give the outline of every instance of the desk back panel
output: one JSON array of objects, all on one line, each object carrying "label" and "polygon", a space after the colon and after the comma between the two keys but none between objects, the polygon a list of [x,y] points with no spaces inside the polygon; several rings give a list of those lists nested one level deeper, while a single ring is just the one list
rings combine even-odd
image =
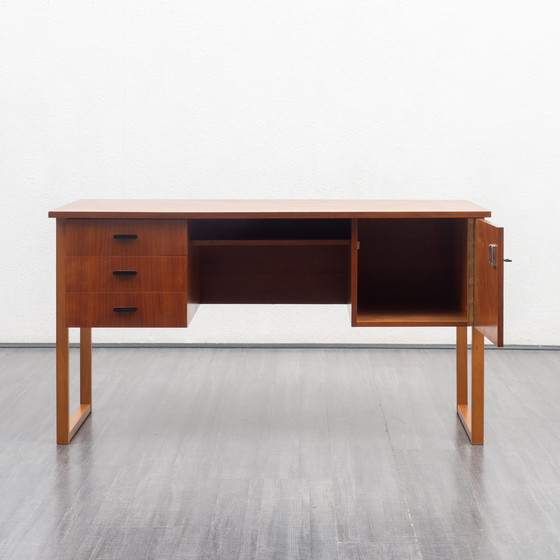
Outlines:
[{"label": "desk back panel", "polygon": [[348,242],[308,244],[277,244],[215,245],[193,246],[190,251],[195,251],[196,272],[200,303],[257,303],[261,304],[280,303],[304,303],[315,304],[338,303],[343,304],[349,302],[349,240]]},{"label": "desk back panel", "polygon": [[467,313],[466,297],[467,275],[467,219],[358,219],[358,237],[360,244],[357,261],[358,273],[358,310],[374,310],[378,305],[385,309],[406,307],[424,309],[445,309]]}]

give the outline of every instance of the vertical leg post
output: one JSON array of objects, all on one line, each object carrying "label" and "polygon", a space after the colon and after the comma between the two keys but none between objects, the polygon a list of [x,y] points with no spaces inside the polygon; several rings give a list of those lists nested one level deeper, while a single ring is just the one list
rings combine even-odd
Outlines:
[{"label": "vertical leg post", "polygon": [[484,336],[477,329],[473,327],[472,331],[472,361],[471,384],[472,413],[471,442],[474,444],[483,444],[484,440]]},{"label": "vertical leg post", "polygon": [[86,327],[80,329],[80,404],[91,405],[92,401],[92,337],[91,328],[84,328]]},{"label": "vertical leg post", "polygon": [[70,428],[69,380],[69,357],[68,334],[68,328],[59,325],[57,328],[56,351],[56,400],[57,444],[68,444],[70,440],[69,432]]},{"label": "vertical leg post", "polygon": [[457,327],[456,340],[456,388],[457,406],[462,405],[468,405],[468,357],[467,334],[467,327]]},{"label": "vertical leg post", "polygon": [[91,328],[80,328],[80,406],[70,415],[70,371],[69,348],[69,330],[66,320],[66,220],[57,218],[56,245],[56,431],[58,444],[68,444],[79,428],[91,412]]},{"label": "vertical leg post", "polygon": [[68,444],[70,439],[69,435],[70,423],[69,382],[69,330],[66,324],[65,291],[65,255],[66,251],[65,240],[66,220],[57,219],[56,224],[56,427],[58,444]]},{"label": "vertical leg post", "polygon": [[457,327],[457,413],[470,439],[472,444],[484,444],[484,336],[474,326],[472,330],[471,369],[471,403],[469,407],[468,397],[467,332],[466,327]]}]

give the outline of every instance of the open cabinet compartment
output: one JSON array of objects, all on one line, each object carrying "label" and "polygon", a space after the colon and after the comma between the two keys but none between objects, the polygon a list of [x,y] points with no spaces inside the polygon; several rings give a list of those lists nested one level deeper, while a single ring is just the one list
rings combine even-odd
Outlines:
[{"label": "open cabinet compartment", "polygon": [[191,260],[195,269],[199,288],[198,299],[201,303],[347,303],[349,299],[349,276],[351,219],[282,219],[249,219],[189,220]]},{"label": "open cabinet compartment", "polygon": [[360,326],[463,326],[468,324],[468,311],[469,223],[467,219],[446,218],[382,219],[357,219],[354,225],[355,277],[353,300],[353,325]]}]

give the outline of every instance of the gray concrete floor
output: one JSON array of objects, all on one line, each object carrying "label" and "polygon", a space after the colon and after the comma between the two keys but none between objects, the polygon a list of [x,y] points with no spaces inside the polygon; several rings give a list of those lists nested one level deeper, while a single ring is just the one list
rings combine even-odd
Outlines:
[{"label": "gray concrete floor", "polygon": [[557,415],[560,398],[560,352],[504,350],[486,352],[486,445],[472,448],[454,411],[454,352],[446,350],[330,349],[248,349],[114,348],[94,350],[94,412],[69,446],[56,446],[54,419],[54,349],[0,348],[0,559],[284,559],[342,560],[367,559],[551,559],[560,557],[560,426]]}]

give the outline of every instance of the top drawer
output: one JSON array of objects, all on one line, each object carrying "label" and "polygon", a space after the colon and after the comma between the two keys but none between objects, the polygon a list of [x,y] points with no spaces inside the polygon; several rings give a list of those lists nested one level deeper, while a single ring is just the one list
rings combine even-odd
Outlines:
[{"label": "top drawer", "polygon": [[68,219],[66,229],[66,255],[187,255],[187,224],[186,220],[130,219]]}]

